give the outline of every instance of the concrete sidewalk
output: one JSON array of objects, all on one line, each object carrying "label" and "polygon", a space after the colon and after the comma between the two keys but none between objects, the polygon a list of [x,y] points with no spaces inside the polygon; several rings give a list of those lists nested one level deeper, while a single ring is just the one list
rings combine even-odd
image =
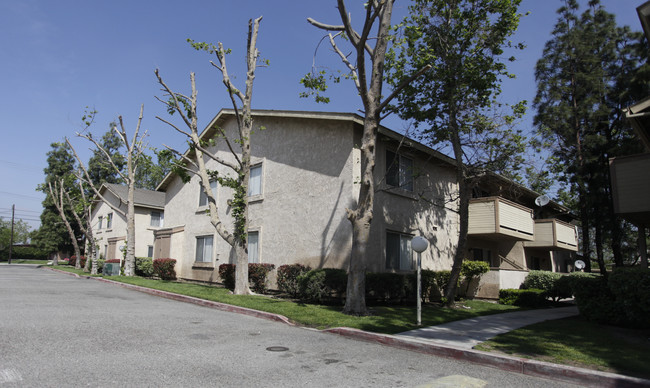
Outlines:
[{"label": "concrete sidewalk", "polygon": [[440,344],[462,349],[471,349],[478,344],[501,334],[535,323],[578,315],[578,310],[576,306],[523,311],[482,316],[414,330],[396,334],[396,336],[409,338],[436,344]]}]

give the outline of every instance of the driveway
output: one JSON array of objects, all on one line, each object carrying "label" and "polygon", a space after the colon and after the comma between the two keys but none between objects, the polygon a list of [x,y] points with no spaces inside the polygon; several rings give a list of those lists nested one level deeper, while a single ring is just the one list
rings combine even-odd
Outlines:
[{"label": "driveway", "polygon": [[0,270],[0,387],[128,386],[133,387],[188,386],[283,387],[414,387],[419,386],[442,387],[557,387],[570,385],[443,358],[388,347],[270,321],[165,299],[84,278],[78,278],[31,267],[1,265]]}]

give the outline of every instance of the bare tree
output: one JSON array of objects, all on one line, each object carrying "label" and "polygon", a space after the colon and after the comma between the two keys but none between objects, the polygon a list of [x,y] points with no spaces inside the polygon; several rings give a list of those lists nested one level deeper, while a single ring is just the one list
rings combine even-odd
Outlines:
[{"label": "bare tree", "polygon": [[[332,25],[321,23],[311,18],[307,20],[316,27],[330,32],[328,37],[332,47],[349,71],[349,76],[354,82],[363,104],[364,112],[364,124],[361,147],[363,169],[359,199],[356,207],[347,209],[347,217],[352,224],[353,234],[344,312],[348,314],[367,315],[365,299],[365,274],[367,266],[367,255],[366,251],[369,240],[370,225],[373,218],[374,194],[374,174],[377,134],[383,112],[390,102],[409,82],[428,70],[430,66],[424,67],[395,88],[386,98],[382,93],[384,78],[384,65],[391,26],[391,19],[394,0],[370,1],[365,4],[366,12],[363,27],[360,33],[352,28],[351,18],[347,11],[343,0],[338,0],[337,3],[342,25]],[[337,45],[335,38],[344,34],[354,50],[351,61]],[[320,84],[302,81],[305,85],[314,89],[319,89]],[[376,30],[376,36],[371,36],[372,30]],[[369,44],[374,41],[374,48]]]},{"label": "bare tree", "polygon": [[[246,58],[247,72],[244,92],[234,86],[229,74],[226,63],[226,55],[231,51],[225,49],[220,41],[216,46],[209,43],[195,42],[188,39],[193,48],[216,55],[217,63],[211,61],[212,65],[222,73],[222,79],[234,108],[238,131],[238,136],[231,140],[222,128],[217,128],[217,141],[223,140],[232,154],[234,162],[222,158],[205,147],[206,142],[212,139],[201,139],[199,135],[196,110],[197,104],[197,92],[194,73],[190,73],[191,95],[187,96],[180,93],[173,92],[162,79],[157,68],[155,73],[164,93],[168,100],[158,99],[167,105],[169,113],[177,112],[188,130],[180,128],[171,122],[160,117],[157,118],[188,138],[191,144],[192,153],[183,154],[167,146],[166,147],[180,157],[183,171],[199,177],[202,189],[207,196],[210,220],[218,235],[234,249],[236,258],[236,276],[234,293],[239,295],[251,293],[248,281],[248,254],[247,249],[248,203],[247,198],[250,172],[251,144],[250,139],[253,127],[253,120],[251,112],[251,103],[253,86],[259,55],[256,45],[261,17],[249,20]],[[230,202],[234,221],[234,230],[230,231],[225,227],[220,216],[215,194],[210,186],[211,180],[217,180],[221,185],[232,188],[234,192],[233,198]],[[206,160],[212,160],[228,169],[234,176],[219,173],[215,170],[209,170],[206,165]],[[233,148],[233,142],[240,146]]]},{"label": "bare tree", "polygon": [[[81,256],[78,241],[73,229],[66,215],[65,208],[66,208],[64,198],[63,178],[54,182],[54,188],[52,187],[52,183],[48,181],[48,186],[50,194],[54,202],[54,204],[69,234],[74,250],[76,260],[75,269],[80,269]],[[74,214],[74,209],[71,210]]]},{"label": "bare tree", "polygon": [[[126,218],[127,224],[126,256],[125,260],[124,273],[127,276],[133,276],[135,272],[135,211],[134,206],[135,176],[138,166],[138,162],[147,146],[144,139],[148,136],[146,131],[140,136],[140,129],[143,116],[143,104],[141,106],[137,124],[133,135],[130,141],[124,125],[122,116],[118,116],[119,127],[113,127],[127,151],[126,157],[127,159],[126,171],[123,171],[116,166],[110,155],[90,133],[77,133],[77,136],[84,138],[93,143],[104,156],[106,160],[115,170],[128,187],[126,203],[126,211],[119,207],[114,205],[100,194],[99,188],[95,186],[90,178],[88,171],[72,145],[66,137],[66,141],[72,150],[85,176],[85,182],[92,190],[96,197],[100,199],[108,205],[117,213]],[[93,121],[95,112],[90,112],[90,119],[85,121],[87,129]],[[111,191],[108,185],[107,190]],[[112,193],[117,197],[117,193]]]},{"label": "bare tree", "polygon": [[67,191],[65,191],[65,195],[68,204],[72,209],[77,210],[79,207],[83,214],[84,220],[82,220],[78,213],[75,210],[73,213],[76,220],[85,236],[86,242],[86,260],[84,270],[86,272],[90,271],[92,275],[96,275],[98,271],[97,261],[95,247],[95,242],[92,230],[92,202],[88,202],[83,185],[81,174],[78,174],[77,178],[81,199],[78,201],[73,200]]}]

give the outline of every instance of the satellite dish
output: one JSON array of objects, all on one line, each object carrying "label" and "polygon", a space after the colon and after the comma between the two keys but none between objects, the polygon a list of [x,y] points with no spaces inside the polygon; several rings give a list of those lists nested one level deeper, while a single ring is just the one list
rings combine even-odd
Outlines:
[{"label": "satellite dish", "polygon": [[576,269],[580,270],[584,269],[586,265],[584,261],[580,260],[576,260],[574,264],[576,268]]},{"label": "satellite dish", "polygon": [[549,197],[545,195],[540,195],[542,196],[538,196],[535,200],[535,204],[540,207],[542,207],[546,205],[550,202],[550,198]]}]

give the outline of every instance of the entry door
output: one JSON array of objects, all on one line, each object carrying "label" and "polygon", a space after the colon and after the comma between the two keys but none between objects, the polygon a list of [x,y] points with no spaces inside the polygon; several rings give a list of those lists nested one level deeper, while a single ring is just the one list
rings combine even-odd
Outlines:
[{"label": "entry door", "polygon": [[170,244],[171,236],[163,236],[156,238],[155,242],[154,251],[154,259],[163,258],[170,258]]},{"label": "entry door", "polygon": [[106,254],[106,259],[108,260],[115,259],[116,247],[116,242],[114,241],[110,242],[109,241],[107,256]]}]

